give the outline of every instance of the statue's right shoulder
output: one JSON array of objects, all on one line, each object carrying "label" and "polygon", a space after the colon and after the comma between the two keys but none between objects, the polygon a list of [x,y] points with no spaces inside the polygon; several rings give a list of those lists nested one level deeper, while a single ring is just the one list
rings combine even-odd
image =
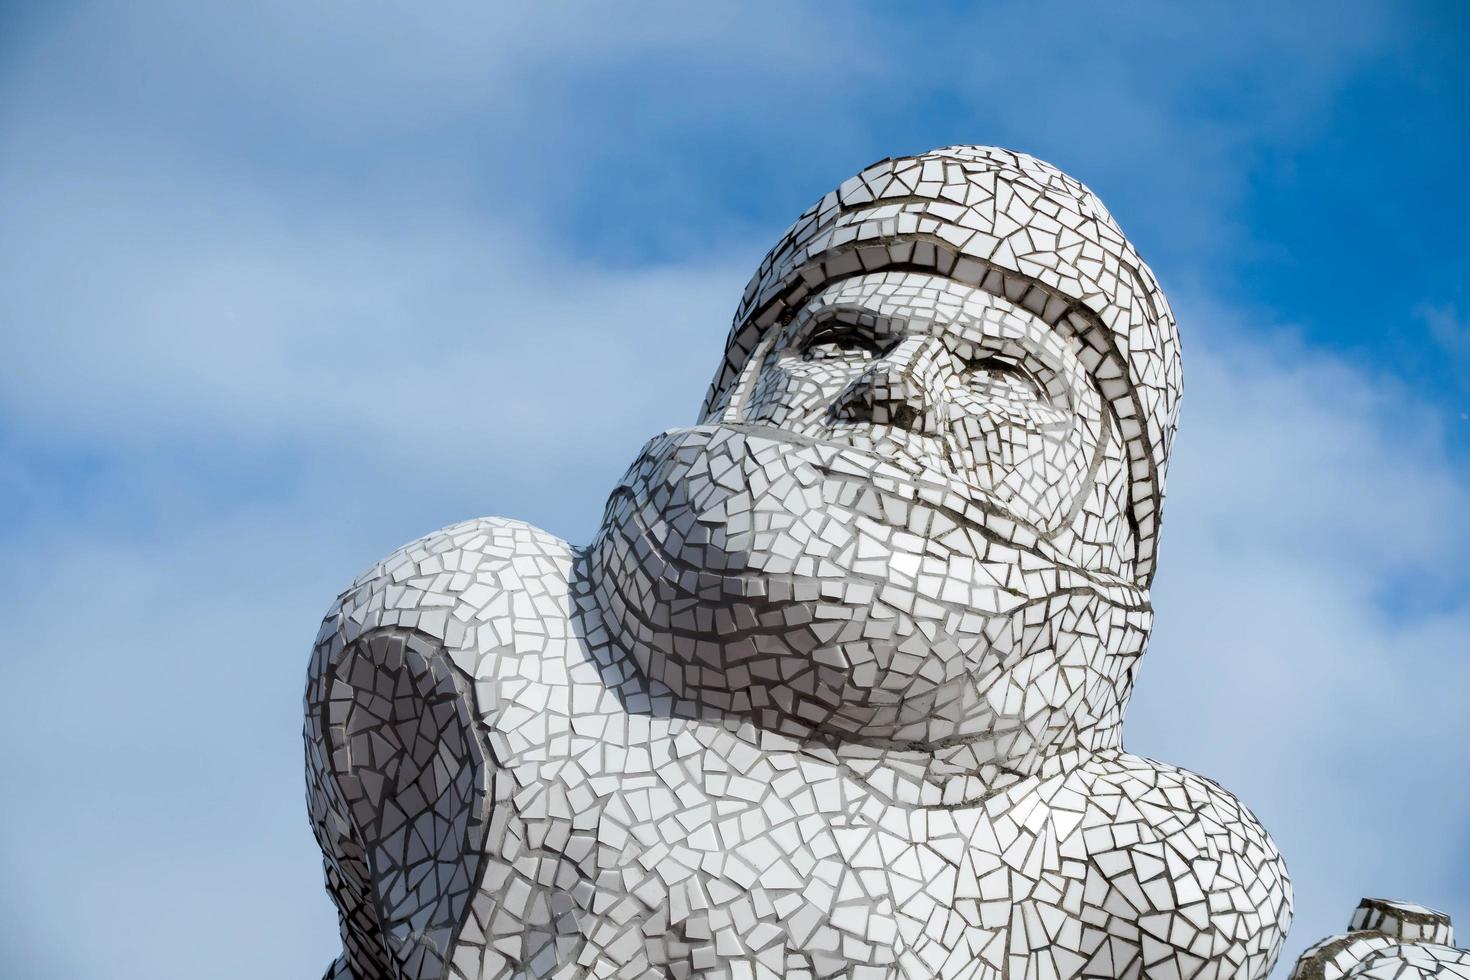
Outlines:
[{"label": "statue's right shoulder", "polygon": [[[509,873],[503,843],[520,839],[508,829],[516,817],[508,794],[514,781],[497,775],[515,764],[518,751],[540,745],[546,706],[571,702],[564,665],[578,641],[570,596],[576,553],[565,542],[524,523],[480,518],[445,528],[398,549],[358,578],[331,606],[317,636],[307,680],[304,733],[309,810],[326,865],[327,886],[341,914],[345,963],[354,976],[443,976],[474,890],[483,875]],[[403,880],[426,883],[406,889]]]}]

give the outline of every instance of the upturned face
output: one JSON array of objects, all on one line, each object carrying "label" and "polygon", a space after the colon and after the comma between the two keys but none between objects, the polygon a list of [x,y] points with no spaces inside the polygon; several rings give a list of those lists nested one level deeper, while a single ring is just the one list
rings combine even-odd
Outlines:
[{"label": "upturned face", "polygon": [[614,493],[594,551],[605,606],[650,678],[711,708],[769,714],[844,735],[925,745],[947,739],[990,738],[1000,758],[1050,744],[1083,727],[1114,723],[1126,696],[1126,677],[1147,633],[1147,596],[1132,582],[1125,454],[1113,419],[1071,344],[1029,313],[981,290],[922,273],[876,273],[842,280],[814,294],[776,332],[760,363],[750,365],[746,393],[717,421],[660,435],[645,448]]},{"label": "upturned face", "polygon": [[[744,404],[736,407],[741,422],[770,426],[825,442],[864,450],[912,471],[918,478],[954,485],[977,503],[1001,509],[1039,535],[1066,547],[1078,565],[1124,575],[1132,555],[1122,477],[1124,455],[1111,415],[1073,347],[1030,312],[982,290],[928,274],[876,273],[843,280],[812,296],[781,329]],[[1100,489],[1105,499],[1094,500],[1090,521],[1076,523],[1084,507]],[[1092,547],[1072,547],[1072,537]]]}]

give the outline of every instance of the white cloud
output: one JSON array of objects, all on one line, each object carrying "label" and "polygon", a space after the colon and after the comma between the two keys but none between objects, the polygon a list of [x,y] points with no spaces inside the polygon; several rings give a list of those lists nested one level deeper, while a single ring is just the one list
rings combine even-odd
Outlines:
[{"label": "white cloud", "polygon": [[1464,867],[1470,842],[1470,787],[1459,776],[1470,739],[1470,663],[1465,656],[1469,625],[1470,482],[1441,451],[1432,411],[1391,374],[1304,348],[1287,337],[1273,341],[1244,333],[1224,309],[1186,302],[1180,306],[1187,338],[1185,416],[1172,466],[1160,574],[1155,590],[1158,624],[1126,731],[1129,749],[1197,769],[1237,792],[1275,834],[1296,882],[1298,914],[1278,976],[1309,942],[1343,930],[1359,897],[1400,897],[1454,910],[1470,904]]},{"label": "white cloud", "polygon": [[442,215],[304,218],[286,213],[278,201],[240,188],[203,183],[190,173],[107,175],[59,174],[12,212],[10,230],[0,233],[0,252],[27,284],[3,301],[7,318],[27,339],[0,363],[0,403],[18,432],[53,445],[96,445],[131,453],[205,439],[281,447],[367,472],[408,461],[448,479],[483,479],[526,464],[528,457],[560,464],[604,458],[628,430],[648,432],[695,417],[752,257],[717,255],[668,268],[613,270],[557,255],[533,235]]}]

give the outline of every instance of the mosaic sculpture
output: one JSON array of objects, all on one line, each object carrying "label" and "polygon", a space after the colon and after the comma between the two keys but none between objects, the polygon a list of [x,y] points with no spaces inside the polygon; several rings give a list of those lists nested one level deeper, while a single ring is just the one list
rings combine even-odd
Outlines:
[{"label": "mosaic sculpture", "polygon": [[1262,978],[1273,966],[1290,914],[1291,890],[1278,850],[1249,811],[1209,779],[1122,751],[1120,724],[1151,625],[1150,595],[1166,466],[1181,389],[1176,324],[1153,276],[1092,192],[1049,165],[1010,150],[963,146],[875,164],[808,208],[767,255],[745,293],[698,424],[654,437],[612,492],[596,540],[580,549],[521,522],[486,518],[451,526],[402,548],[357,579],[326,615],[311,661],[305,707],[309,805],[345,947],[328,978],[480,978]]},{"label": "mosaic sculpture", "polygon": [[1364,899],[1354,914],[1347,934],[1327,938],[1306,950],[1293,969],[1291,980],[1460,980],[1470,980],[1470,951],[1454,948],[1450,918],[1443,913],[1414,904],[1378,899]]},{"label": "mosaic sculpture", "polygon": [[1470,980],[1470,951],[1454,948],[1454,932],[1449,925],[1449,915],[1418,905],[1367,897],[1358,907],[1345,934],[1327,937],[1303,953],[1291,975],[1291,980]]}]

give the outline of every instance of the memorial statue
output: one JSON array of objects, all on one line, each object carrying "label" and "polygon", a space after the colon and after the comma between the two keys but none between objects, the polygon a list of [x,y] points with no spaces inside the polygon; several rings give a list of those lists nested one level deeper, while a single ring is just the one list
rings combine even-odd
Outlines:
[{"label": "memorial statue", "polygon": [[698,423],[650,440],[611,493],[596,540],[581,549],[515,520],[472,519],[408,544],[357,579],[326,615],[311,660],[305,708],[309,805],[345,947],[329,978],[524,978],[1264,978],[1277,958],[1291,911],[1291,890],[1279,852],[1249,810],[1209,779],[1122,751],[1121,720],[1147,639],[1164,478],[1182,384],[1175,321],[1154,277],[1092,192],[1048,164],[1014,151],[964,145],[874,164],[807,209],[770,252],[747,287]]},{"label": "memorial statue", "polygon": [[1346,934],[1327,938],[1305,950],[1291,973],[1291,980],[1462,980],[1470,980],[1470,951],[1453,947],[1453,932],[1448,915],[1412,903],[1366,898],[1359,904]]}]

